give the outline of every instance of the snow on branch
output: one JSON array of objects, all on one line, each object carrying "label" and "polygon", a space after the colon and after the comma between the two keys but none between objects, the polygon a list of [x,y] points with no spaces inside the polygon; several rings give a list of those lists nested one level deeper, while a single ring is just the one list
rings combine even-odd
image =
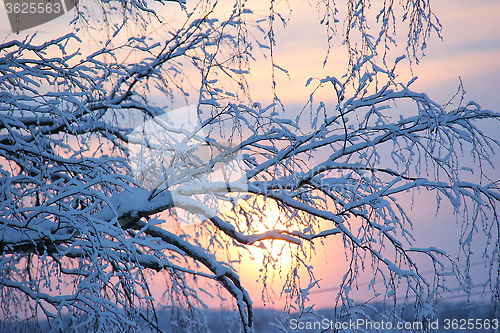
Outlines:
[{"label": "snow on branch", "polygon": [[[498,291],[499,220],[496,209],[500,196],[498,180],[488,178],[485,171],[500,143],[481,130],[481,120],[500,121],[500,113],[482,109],[475,102],[441,105],[423,93],[412,91],[409,83],[397,83],[396,65],[391,69],[376,63],[379,48],[393,44],[391,30],[395,14],[392,2],[386,2],[376,19],[381,29],[375,38],[369,33],[367,1],[349,1],[343,36],[350,52],[348,73],[340,79],[332,76],[306,82],[313,92],[299,115],[278,112],[281,102],[274,91],[274,101],[263,106],[250,97],[247,79],[256,48],[270,56],[273,67],[287,71],[274,62],[274,20],[281,17],[272,5],[266,22],[239,1],[225,19],[217,19],[216,2],[202,2],[190,9],[181,4],[185,19],[177,28],[162,23],[161,38],[149,38],[147,31],[118,41],[131,15],[139,12],[153,20],[158,18],[144,1],[97,2],[106,8],[116,2],[122,7],[124,22],[106,27],[115,31],[98,48],[86,54],[77,32],[37,45],[34,37],[0,44],[0,291],[6,320],[37,322],[39,313],[46,315],[53,331],[94,326],[96,331],[161,330],[155,308],[165,307],[176,313],[182,330],[193,331],[208,329],[202,312],[205,296],[200,280],[215,282],[235,303],[243,332],[252,332],[255,323],[251,298],[236,271],[233,251],[263,250],[262,277],[265,281],[278,260],[270,250],[276,243],[285,244],[294,263],[284,278],[283,294],[290,308],[294,300],[303,314],[311,312],[307,294],[320,284],[307,260],[325,238],[341,238],[349,264],[335,301],[340,310],[354,308],[353,294],[360,273],[368,271],[385,290],[383,297],[397,302],[396,293],[405,292],[405,304],[412,297],[420,319],[446,288],[443,270],[448,266],[464,290],[470,288],[468,272],[459,272],[455,260],[436,247],[414,247],[413,226],[404,197],[419,190],[436,194],[437,210],[444,198],[464,219],[460,245],[469,260],[473,235],[481,231],[489,240],[484,249],[491,258],[488,286]],[[400,5],[409,30],[407,51],[415,60],[433,30],[439,34],[441,27],[427,1],[402,1]],[[330,36],[336,32],[338,12],[333,2],[323,0],[318,6]],[[434,267],[433,279],[426,278],[417,264],[422,253]],[[156,274],[163,274],[167,282],[162,296],[155,295],[151,288]],[[316,100],[316,90],[331,83],[331,104]],[[309,276],[308,288],[301,287],[299,272],[303,267]],[[169,106],[160,105],[158,95],[173,103]],[[181,227],[186,223],[192,224],[193,234]],[[194,91],[196,104],[186,105]],[[361,48],[350,43],[360,36]],[[183,103],[176,111],[172,105],[182,99]],[[309,106],[310,118],[303,116]]]}]

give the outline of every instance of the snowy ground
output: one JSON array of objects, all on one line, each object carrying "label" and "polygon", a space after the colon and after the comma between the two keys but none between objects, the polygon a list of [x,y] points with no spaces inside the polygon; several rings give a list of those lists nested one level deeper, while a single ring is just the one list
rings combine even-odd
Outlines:
[{"label": "snowy ground", "polygon": [[[430,329],[431,332],[453,333],[464,332],[500,332],[499,328],[495,328],[494,308],[488,303],[444,302],[439,304],[437,316],[432,321],[433,325],[437,324],[438,329]],[[287,320],[283,320],[281,314],[271,309],[255,309],[255,333],[278,333],[284,331],[268,323],[276,323],[280,320],[283,327],[288,328],[288,332],[324,332],[319,326],[325,326],[335,315],[335,309],[327,309],[319,310],[316,318],[311,317],[299,324],[299,319],[292,314]],[[205,313],[210,331],[215,333],[230,332],[238,332],[238,317],[226,311],[211,310]],[[369,326],[383,325],[384,329],[380,332],[402,332],[396,329],[397,322],[391,323],[393,329],[388,329],[388,324],[376,313],[385,307],[381,304],[372,304],[372,311],[366,308],[363,311],[371,317],[371,323],[354,322],[350,325],[359,325],[355,331],[375,332],[377,331]],[[184,333],[183,329],[175,328],[175,322],[171,322],[171,313],[159,311],[158,314],[160,327],[166,332],[173,333]],[[404,318],[409,326],[413,322],[411,311],[406,311]],[[3,327],[2,333],[12,331],[14,327]],[[37,330],[27,327],[23,327],[26,332],[34,332]],[[474,325],[476,329],[468,329],[466,325]],[[350,321],[345,318],[345,326]],[[48,331],[48,327],[44,327],[43,331]],[[478,329],[480,322],[483,328]],[[483,327],[489,325],[489,330]],[[404,330],[403,332],[411,332],[411,330]],[[316,329],[312,326],[316,322]],[[330,329],[325,332],[332,332]],[[354,321],[361,318],[357,317]]]}]

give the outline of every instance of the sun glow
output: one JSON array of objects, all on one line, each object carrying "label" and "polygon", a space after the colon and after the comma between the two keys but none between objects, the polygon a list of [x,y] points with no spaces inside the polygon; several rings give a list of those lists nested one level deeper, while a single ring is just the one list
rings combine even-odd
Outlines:
[{"label": "sun glow", "polygon": [[[240,200],[239,205],[244,211],[251,212],[251,222],[248,217],[240,216],[240,228],[246,231],[245,234],[256,235],[264,233],[271,230],[285,230],[290,229],[286,222],[287,217],[285,213],[281,211],[276,201],[269,199],[264,200],[258,199],[250,205],[249,201]],[[266,259],[266,255],[271,259],[282,264],[290,264],[292,253],[292,247],[296,247],[296,244],[290,244],[287,241],[279,239],[265,239],[256,242],[249,247],[250,253],[253,258],[252,261],[258,264]]]}]

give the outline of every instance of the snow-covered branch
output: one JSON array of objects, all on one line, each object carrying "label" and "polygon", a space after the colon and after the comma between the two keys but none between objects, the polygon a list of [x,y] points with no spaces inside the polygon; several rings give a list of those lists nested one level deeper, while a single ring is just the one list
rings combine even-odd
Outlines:
[{"label": "snow-covered branch", "polygon": [[[252,100],[246,78],[256,50],[270,56],[273,68],[285,70],[274,62],[274,20],[280,16],[273,4],[265,21],[239,1],[221,20],[217,1],[202,1],[192,8],[178,1],[185,20],[147,30],[161,19],[143,1],[98,2],[103,10],[122,6],[123,23],[105,26],[114,32],[95,49],[86,53],[77,32],[37,45],[35,36],[0,44],[0,291],[5,321],[35,321],[44,313],[54,331],[83,326],[103,330],[160,330],[155,308],[161,303],[179,315],[180,329],[195,331],[206,329],[202,311],[205,296],[199,280],[213,281],[232,297],[238,309],[242,331],[253,332],[253,303],[234,267],[234,251],[254,249],[264,251],[263,275],[278,261],[269,250],[273,243],[287,243],[294,263],[287,275],[283,295],[296,298],[300,310],[306,312],[307,293],[318,284],[307,258],[324,238],[341,238],[350,263],[336,300],[338,306],[354,306],[352,292],[361,271],[371,271],[374,283],[384,283],[384,298],[395,298],[400,289],[414,299],[418,317],[446,288],[441,272],[448,264],[462,287],[467,290],[468,277],[458,272],[455,260],[436,247],[416,248],[404,196],[419,190],[435,193],[438,209],[445,198],[457,213],[465,214],[460,244],[469,259],[473,234],[482,231],[489,241],[484,252],[491,256],[489,286],[498,293],[499,237],[500,223],[496,209],[500,198],[499,180],[487,178],[485,168],[500,143],[482,131],[481,121],[499,121],[500,114],[458,97],[455,104],[441,105],[424,94],[410,90],[410,83],[397,83],[396,64],[389,69],[386,58],[376,60],[392,44],[391,23],[395,15],[392,1],[386,2],[376,21],[381,27],[375,40],[369,33],[367,1],[349,1],[344,39],[350,54],[347,74],[341,78],[329,77],[308,80],[312,93],[303,110],[291,117],[292,111],[281,112],[279,96],[266,106]],[[430,33],[442,29],[427,2],[400,2],[409,29],[406,54],[416,60]],[[333,2],[321,1],[318,6],[329,35],[335,34],[338,12]],[[145,28],[139,36],[125,34],[131,16],[140,13]],[[149,288],[159,271],[167,280],[165,293],[159,298]],[[417,256],[424,254],[434,267],[434,277],[428,280],[419,269]],[[329,106],[315,97],[318,87],[333,85]],[[309,287],[304,289],[297,281],[301,266],[309,273]],[[197,104],[172,110],[179,100],[188,101],[193,93]],[[195,237],[181,228],[185,222],[193,225]],[[82,6],[76,19],[89,19]],[[361,48],[350,41],[361,37]],[[171,102],[169,106],[161,105],[161,97]],[[168,228],[166,220],[177,226]]]}]

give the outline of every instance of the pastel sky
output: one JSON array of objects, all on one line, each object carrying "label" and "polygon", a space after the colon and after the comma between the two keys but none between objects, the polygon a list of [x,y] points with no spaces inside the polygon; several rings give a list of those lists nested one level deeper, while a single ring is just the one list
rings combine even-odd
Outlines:
[{"label": "pastel sky", "polygon": [[[484,107],[500,113],[500,2],[496,0],[441,0],[433,2],[433,8],[443,26],[443,42],[433,35],[426,51],[426,56],[422,58],[419,65],[412,64],[413,75],[418,76],[418,80],[411,87],[415,90],[426,93],[444,105],[456,91],[461,77],[466,93],[466,99],[475,101]],[[341,76],[345,68],[345,49],[340,47],[333,49],[326,67],[322,66],[325,53],[326,38],[322,27],[318,25],[316,8],[310,6],[308,1],[290,1],[292,8],[291,21],[286,29],[277,28],[278,43],[275,56],[276,63],[289,71],[289,77],[277,71],[278,94],[286,106],[293,109],[306,104],[311,88],[305,88],[305,83],[309,77]],[[438,246],[456,256],[458,252],[457,241],[461,230],[447,207],[435,217],[435,198],[424,194],[416,198],[413,207],[408,203],[415,226],[416,247]],[[336,288],[347,266],[341,244],[337,239],[317,248],[317,258],[313,261],[317,268],[316,273],[323,289]],[[271,101],[269,73],[269,63],[260,61],[252,66],[250,83],[254,87],[253,98],[265,104]],[[241,266],[240,271],[244,284],[250,289],[256,306],[262,306],[260,282],[255,282],[259,274],[258,262]],[[27,33],[38,31],[39,38],[53,38],[58,35],[60,26],[69,21],[69,17],[64,17],[35,29],[29,29]],[[23,34],[16,36],[11,33],[3,3],[0,7],[0,41],[22,38]],[[314,294],[310,298],[321,307],[333,306],[331,301],[336,293],[332,291]],[[485,124],[486,130],[498,139],[498,125]],[[408,71],[408,63],[403,63],[400,75],[410,79],[412,74]],[[400,46],[403,54],[405,32],[400,30]],[[326,100],[333,100],[328,91],[319,95]],[[497,170],[490,170],[492,178],[499,179],[500,174]],[[277,273],[275,286],[279,287],[282,281]],[[370,298],[370,291],[361,297]],[[275,288],[278,296],[281,289]],[[498,157],[494,160],[500,164]]]},{"label": "pastel sky", "polygon": [[[500,1],[457,1],[447,0],[434,2],[434,10],[443,25],[443,42],[434,35],[419,65],[413,64],[410,71],[407,63],[401,66],[400,76],[409,80],[414,76],[418,77],[411,89],[427,94],[441,104],[445,104],[456,92],[461,78],[466,92],[465,100],[475,100],[484,108],[500,112],[500,22],[498,18],[500,11]],[[278,65],[288,70],[289,77],[277,70],[278,87],[277,92],[287,108],[293,109],[304,106],[311,91],[303,86],[309,77],[323,78],[327,75],[340,77],[345,69],[345,49],[339,47],[331,52],[329,63],[324,68],[322,64],[325,54],[325,32],[317,23],[317,11],[305,2],[292,3],[292,17],[288,27],[277,32],[278,40],[275,60]],[[424,193],[416,196],[412,207],[409,195],[403,203],[408,209],[414,223],[415,247],[438,246],[455,258],[459,255],[458,241],[460,234],[460,222],[455,219],[450,208],[444,205],[437,216],[436,211],[435,194]],[[323,291],[310,294],[311,301],[321,307],[331,307],[339,284],[347,266],[341,242],[337,239],[326,241],[325,246],[317,246],[317,256],[313,261],[316,268],[316,277],[320,279]],[[269,66],[257,69],[255,65],[250,74],[255,81],[258,96],[270,100]],[[259,282],[255,282],[258,275],[258,261],[253,270],[245,263],[243,278],[252,288],[256,306],[262,306]],[[373,290],[368,291],[366,286],[372,277],[367,275],[359,278],[360,288],[359,301],[365,301],[373,297]],[[485,265],[477,264],[474,268],[476,282],[481,284]],[[498,124],[484,124],[486,131],[498,139]],[[480,261],[482,241],[479,236],[476,240],[478,247],[473,262]],[[331,90],[319,94],[325,101],[332,100]],[[400,31],[400,54],[404,52],[404,31]],[[489,175],[498,180],[500,171],[489,169]],[[276,276],[275,287],[284,281]],[[423,265],[421,271],[430,271],[431,267]],[[500,166],[499,152],[494,161]]]},{"label": "pastel sky", "polygon": [[[408,63],[401,65],[400,77],[410,79],[414,76],[419,77],[412,86],[413,90],[426,93],[441,104],[445,104],[456,92],[461,78],[466,92],[465,100],[475,100],[484,108],[500,112],[500,20],[500,2],[492,0],[488,1],[446,0],[435,1],[433,9],[443,25],[443,42],[434,35],[419,65],[413,64],[410,72]],[[291,109],[304,106],[312,89],[303,87],[309,77],[323,78],[327,75],[340,77],[345,69],[345,51],[342,47],[332,50],[328,64],[324,68],[322,64],[325,54],[325,32],[317,23],[317,11],[306,2],[292,2],[292,16],[288,27],[277,31],[277,46],[275,60],[278,65],[288,70],[289,77],[281,72],[277,71],[278,88],[277,93],[287,107]],[[414,198],[413,206],[409,196],[403,201],[414,223],[415,247],[438,246],[455,258],[459,255],[458,241],[460,234],[460,222],[455,219],[449,206],[444,205],[437,216],[436,211],[435,194],[422,193]],[[337,239],[326,241],[325,246],[317,246],[317,256],[313,261],[316,268],[316,277],[321,279],[321,286],[324,291],[311,294],[311,301],[321,307],[331,307],[339,284],[347,266],[341,242]],[[254,66],[250,73],[259,97],[270,100],[269,66],[261,68]],[[252,288],[256,306],[262,306],[259,283],[255,281],[258,275],[258,262],[252,270],[245,262],[243,278]],[[360,301],[365,301],[373,297],[373,291],[366,288],[371,276],[360,276]],[[484,265],[478,264],[474,268],[475,282],[480,283],[485,272]],[[498,124],[484,124],[485,131],[498,139]],[[479,236],[476,240],[478,247],[473,262],[480,262],[482,241]],[[400,47],[397,56],[404,52],[404,31],[399,31]],[[324,101],[333,100],[331,90],[319,94]],[[489,169],[489,175],[494,179],[498,179],[500,174],[497,170]],[[499,151],[494,159],[496,165],[500,166]],[[275,287],[284,281],[277,275]],[[420,271],[429,271],[431,267],[424,265]]]}]

